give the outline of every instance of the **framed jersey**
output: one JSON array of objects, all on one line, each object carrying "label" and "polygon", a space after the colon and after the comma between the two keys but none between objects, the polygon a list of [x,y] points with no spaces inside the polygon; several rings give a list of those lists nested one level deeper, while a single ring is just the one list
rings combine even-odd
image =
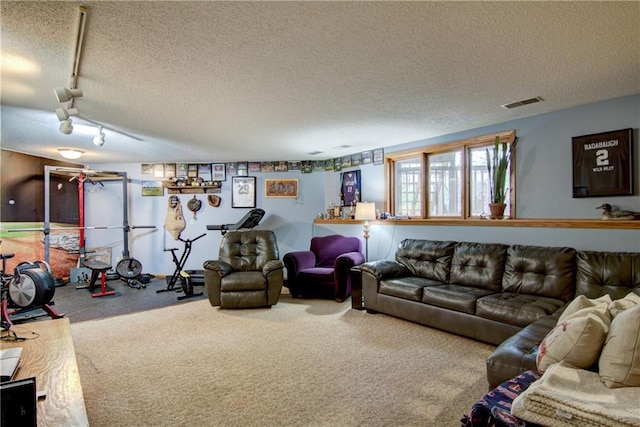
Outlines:
[{"label": "framed jersey", "polygon": [[341,174],[341,190],[340,194],[341,200],[341,205],[347,207],[356,205],[356,203],[361,201],[361,185],[360,170],[353,170],[355,171],[343,172]]},{"label": "framed jersey", "polygon": [[632,128],[589,135],[572,137],[573,153],[573,198],[633,195],[633,171]]}]

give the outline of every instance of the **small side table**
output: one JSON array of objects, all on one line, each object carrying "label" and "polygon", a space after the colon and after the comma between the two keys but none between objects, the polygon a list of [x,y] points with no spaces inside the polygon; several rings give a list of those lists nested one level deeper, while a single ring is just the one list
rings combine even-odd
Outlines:
[{"label": "small side table", "polygon": [[352,309],[360,310],[364,310],[364,307],[362,291],[362,272],[360,266],[355,266],[350,269],[351,277],[351,284],[352,286],[351,293]]}]

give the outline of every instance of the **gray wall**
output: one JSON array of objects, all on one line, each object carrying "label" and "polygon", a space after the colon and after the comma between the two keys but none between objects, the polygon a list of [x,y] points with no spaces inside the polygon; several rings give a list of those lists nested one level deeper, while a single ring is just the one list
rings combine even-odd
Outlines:
[{"label": "gray wall", "polygon": [[[599,212],[594,208],[605,201],[625,209],[640,211],[640,150],[638,139],[640,124],[640,94],[599,103],[489,126],[392,147],[384,148],[387,153],[426,145],[442,143],[514,128],[518,137],[516,173],[517,191],[516,210],[519,218],[599,218]],[[362,236],[362,226],[349,224],[313,224],[313,219],[330,205],[339,203],[340,174],[336,172],[315,172],[310,174],[289,173],[257,173],[257,205],[267,212],[259,228],[273,229],[277,235],[281,256],[290,251],[307,249],[311,236],[337,233]],[[640,251],[640,221],[639,229],[621,230],[447,226],[407,226],[373,225],[369,245],[369,259],[392,258],[401,239],[414,237],[436,239],[515,243],[575,247],[579,249]],[[615,130],[625,128],[634,128],[635,176],[635,196],[572,199],[572,166],[571,137]],[[129,190],[130,225],[157,225],[157,230],[132,230],[130,236],[130,253],[142,262],[144,271],[160,274],[173,272],[170,254],[162,249],[183,246],[163,230],[167,209],[167,197],[141,197],[140,164],[91,164],[90,169],[126,171],[131,179]],[[192,195],[180,195],[187,219],[187,226],[182,237],[192,238],[206,232],[206,236],[193,244],[193,250],[186,268],[200,269],[203,261],[216,257],[221,233],[206,230],[206,224],[234,223],[249,210],[231,208],[229,181],[225,181],[222,190],[223,203],[219,208],[208,207],[204,195],[197,196],[203,201],[203,210],[192,221],[185,204]],[[122,224],[121,203],[121,184],[107,182],[104,187],[88,185],[86,191],[86,226]],[[381,210],[384,197],[383,166],[364,165],[360,167],[362,175],[362,200],[373,202]],[[298,178],[300,182],[300,199],[268,199],[264,197],[264,178]],[[122,254],[122,233],[118,230],[90,230],[87,234],[87,246],[112,246],[114,258]],[[213,158],[195,160],[201,162],[216,162]]]}]

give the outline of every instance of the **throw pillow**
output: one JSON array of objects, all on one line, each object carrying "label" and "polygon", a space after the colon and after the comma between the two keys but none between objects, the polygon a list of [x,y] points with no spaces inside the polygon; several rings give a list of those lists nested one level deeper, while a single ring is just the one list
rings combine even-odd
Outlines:
[{"label": "throw pillow", "polygon": [[609,305],[608,309],[612,317],[615,318],[621,312],[625,310],[633,307],[640,304],[640,296],[633,292],[629,292],[626,296],[620,299],[612,301]]},{"label": "throw pillow", "polygon": [[626,310],[617,315],[612,322],[599,361],[599,369],[600,377],[608,388],[631,387],[640,386],[640,304]]},{"label": "throw pillow", "polygon": [[603,303],[607,303],[608,304],[612,302],[611,297],[607,294],[595,299],[590,299],[583,295],[579,295],[570,302],[565,310],[560,316],[558,322],[559,322],[565,319],[569,316],[582,309],[596,306]]},{"label": "throw pillow", "polygon": [[550,366],[563,360],[577,368],[588,369],[596,363],[609,328],[610,319],[606,310],[607,304],[603,303],[595,307],[590,307],[579,310],[558,323],[541,342],[536,359],[537,368],[538,372],[543,373]]}]

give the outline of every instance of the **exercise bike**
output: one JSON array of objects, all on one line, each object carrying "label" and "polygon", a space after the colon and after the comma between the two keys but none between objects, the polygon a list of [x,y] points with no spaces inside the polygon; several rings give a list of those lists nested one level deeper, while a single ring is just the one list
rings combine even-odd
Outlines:
[{"label": "exercise bike", "polygon": [[45,313],[22,317],[16,320],[24,321],[47,315],[53,319],[62,318],[51,306],[53,297],[55,293],[55,281],[49,265],[45,261],[23,262],[15,267],[13,275],[6,272],[6,260],[14,257],[14,253],[0,254],[2,261],[2,269],[0,273],[0,278],[2,282],[1,300],[1,317],[3,325],[13,326],[11,316],[27,313],[41,308]]},{"label": "exercise bike", "polygon": [[191,297],[202,296],[204,292],[194,293],[192,279],[189,273],[183,270],[185,264],[192,250],[192,243],[206,235],[206,232],[193,239],[183,239],[180,235],[177,239],[184,243],[184,250],[179,259],[176,254],[177,248],[164,249],[165,252],[170,251],[172,255],[172,260],[177,267],[171,277],[167,277],[167,287],[164,289],[157,290],[156,293],[171,291],[175,290],[175,286],[179,280],[180,281],[181,289],[185,294],[177,297],[178,300],[182,300]]}]

